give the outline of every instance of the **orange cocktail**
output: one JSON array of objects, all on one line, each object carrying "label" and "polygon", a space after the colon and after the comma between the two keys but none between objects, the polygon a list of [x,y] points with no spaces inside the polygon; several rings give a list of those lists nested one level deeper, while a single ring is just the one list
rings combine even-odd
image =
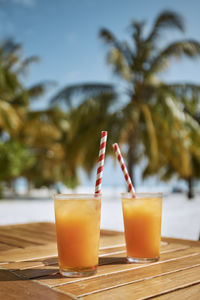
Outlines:
[{"label": "orange cocktail", "polygon": [[59,263],[61,275],[75,277],[91,275],[95,273],[98,263],[98,255],[100,232],[100,220],[101,198],[100,196],[77,194],[63,195],[65,194],[58,194],[54,196],[55,217],[56,223],[57,243]]},{"label": "orange cocktail", "polygon": [[136,198],[132,198],[132,195],[129,193],[123,193],[122,196],[122,202],[124,223],[126,246],[128,261],[131,262],[154,261],[158,260],[160,255],[161,231],[161,223],[162,201],[162,194],[158,193],[142,194],[136,194]]}]

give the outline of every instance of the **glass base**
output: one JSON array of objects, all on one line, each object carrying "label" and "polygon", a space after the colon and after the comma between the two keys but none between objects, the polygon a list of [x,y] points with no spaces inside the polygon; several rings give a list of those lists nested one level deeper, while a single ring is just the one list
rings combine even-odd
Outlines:
[{"label": "glass base", "polygon": [[93,275],[97,272],[97,268],[94,268],[94,267],[90,269],[89,268],[85,269],[75,270],[63,269],[65,270],[61,269],[63,270],[60,269],[60,273],[62,276],[69,277],[85,277]]},{"label": "glass base", "polygon": [[139,258],[127,257],[128,264],[129,263],[149,263],[156,262],[158,261],[160,257],[150,258]]}]

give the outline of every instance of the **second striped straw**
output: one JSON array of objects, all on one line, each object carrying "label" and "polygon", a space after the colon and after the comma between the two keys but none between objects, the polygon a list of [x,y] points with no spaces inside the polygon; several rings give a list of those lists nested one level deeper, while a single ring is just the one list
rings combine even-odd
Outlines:
[{"label": "second striped straw", "polygon": [[128,186],[128,192],[130,192],[131,193],[133,198],[136,198],[136,193],[130,178],[128,171],[124,162],[124,160],[121,154],[121,152],[118,144],[116,143],[112,145],[114,146],[113,147],[117,158],[120,164],[122,171],[124,175],[125,180]]}]

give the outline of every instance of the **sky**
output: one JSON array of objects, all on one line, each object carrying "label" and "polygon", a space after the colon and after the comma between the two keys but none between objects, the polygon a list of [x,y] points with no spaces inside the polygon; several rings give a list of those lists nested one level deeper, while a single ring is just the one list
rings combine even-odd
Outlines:
[{"label": "sky", "polygon": [[[25,79],[25,83],[28,87],[35,83],[45,80],[52,80],[57,82],[57,87],[52,88],[46,95],[33,104],[33,108],[44,109],[48,101],[62,86],[83,82],[102,82],[117,83],[110,69],[106,64],[106,48],[102,41],[98,36],[99,30],[104,27],[112,31],[118,38],[125,39],[128,35],[128,26],[132,20],[147,20],[147,32],[151,25],[156,15],[165,9],[173,10],[184,16],[186,30],[185,34],[174,32],[164,33],[161,42],[164,43],[173,39],[190,38],[200,40],[200,20],[199,16],[200,8],[200,1],[196,0],[167,0],[169,1],[145,0],[71,0],[0,0],[0,40],[10,37],[14,38],[16,42],[22,43],[24,51],[24,57],[35,55],[40,56],[40,63],[34,65],[30,68],[28,76]],[[193,61],[185,59],[179,61],[162,74],[163,78],[168,81],[191,81],[196,83],[200,83],[200,60]],[[107,166],[104,171],[105,180],[110,184],[117,184],[121,182],[122,178],[118,167],[113,168],[113,163],[108,159]],[[140,176],[138,172],[137,179],[140,183]]]}]

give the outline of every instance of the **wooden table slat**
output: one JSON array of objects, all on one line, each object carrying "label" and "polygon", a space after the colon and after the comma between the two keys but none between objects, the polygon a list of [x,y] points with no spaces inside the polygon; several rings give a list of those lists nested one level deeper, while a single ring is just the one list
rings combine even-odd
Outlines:
[{"label": "wooden table slat", "polygon": [[[124,262],[120,263],[119,263],[123,259],[117,260],[114,258],[109,257],[109,262],[108,260],[106,265],[104,262],[104,264],[98,267],[98,270],[97,274],[92,277],[88,277],[90,278],[88,279],[96,278],[103,275],[110,274],[114,274],[114,273],[128,270],[141,268],[150,266],[148,263],[147,265],[141,264],[125,264]],[[80,281],[89,280],[85,277],[80,279],[62,277],[57,274],[54,275],[49,273],[49,275],[36,279],[36,276],[35,278],[37,281],[43,283],[43,284],[51,286],[51,287],[61,285],[67,283],[71,283],[75,281],[82,280]],[[170,253],[165,253],[161,255],[161,259],[159,263],[162,262],[174,259],[186,257],[190,256],[196,253],[197,253],[197,249],[200,252],[199,248],[193,248],[195,249],[189,248],[181,250]],[[33,274],[32,270],[27,270],[26,275],[26,276],[30,276],[30,278],[32,278]],[[40,271],[38,271],[38,275],[41,275]],[[111,262],[114,261],[114,263]]]},{"label": "wooden table slat", "polygon": [[61,277],[58,272],[57,250],[56,243],[55,225],[53,223],[42,222],[38,223],[22,224],[16,225],[0,226],[0,299],[10,300],[13,299],[57,299],[61,300],[74,299],[95,300],[108,299],[146,299],[153,298],[162,300],[171,299],[199,299],[200,287],[200,242],[169,238],[163,238],[161,246],[161,257],[159,262],[148,264],[130,264],[126,263],[126,257],[124,234],[121,232],[101,230],[100,248],[99,255],[100,257],[98,271],[94,276],[79,278],[69,278]]},{"label": "wooden table slat", "polygon": [[1,234],[1,243],[3,243],[9,246],[12,246],[14,248],[23,248],[34,245],[38,245],[38,242],[37,244],[33,243],[35,242],[29,241],[26,239],[13,236],[10,236],[5,234]]},{"label": "wooden table slat", "polygon": [[25,224],[7,225],[1,225],[0,228],[3,229],[9,229],[11,232],[14,229],[20,229],[20,228],[24,230],[33,231],[37,232],[39,234],[41,232],[55,232],[55,225],[54,223],[46,222],[37,222]]},{"label": "wooden table slat", "polygon": [[85,297],[81,296],[84,300],[88,300],[90,299],[95,300],[108,299],[106,300],[114,299],[118,300],[129,299],[146,299],[160,295],[166,293],[195,284],[196,283],[200,283],[200,266],[198,267],[192,268],[168,274],[158,277],[151,278],[137,282],[114,288],[106,290],[103,290],[94,294],[86,295]]},{"label": "wooden table slat", "polygon": [[67,291],[77,296],[82,296],[82,295],[95,292],[99,290],[104,290],[110,288],[112,289],[117,286],[125,285],[136,282],[146,280],[151,277],[151,278],[165,275],[165,274],[179,271],[196,266],[200,266],[200,254],[196,254],[191,256],[186,259],[185,258],[177,259],[175,264],[173,260],[165,262],[161,264],[152,264],[144,267],[126,270],[121,272],[117,272],[113,274],[111,278],[108,273],[108,275],[100,276],[96,278],[92,278],[84,281],[78,281],[72,284],[68,284],[57,287],[57,289],[63,291]]},{"label": "wooden table slat", "polygon": [[175,243],[179,242],[177,243],[182,244],[190,246],[196,246],[200,247],[200,241],[188,240],[174,238],[164,237],[163,236],[162,240],[167,242],[170,243]]},{"label": "wooden table slat", "polygon": [[49,288],[31,281],[27,280],[23,280],[19,279],[16,275],[8,271],[4,270],[0,270],[0,299],[5,300],[10,300],[17,299],[24,300],[22,299],[31,300],[45,299],[52,300],[58,299],[61,300],[67,300],[78,299],[74,296],[66,293],[65,294],[61,293],[58,294],[55,290]]},{"label": "wooden table slat", "polygon": [[0,237],[5,236],[13,238],[17,238],[22,239],[37,245],[45,244],[47,242],[54,242],[55,240],[56,235],[57,234],[53,233],[51,235],[44,232],[40,232],[30,231],[22,228],[19,228],[15,229],[9,230],[11,229],[4,230],[6,229],[2,230],[0,228]]},{"label": "wooden table slat", "polygon": [[53,257],[49,257],[45,258],[44,257],[36,259],[25,261],[14,262],[8,263],[0,264],[0,266],[2,269],[13,270],[23,270],[35,268],[42,267],[46,268],[44,267],[46,266],[53,265],[57,264],[58,266],[58,260],[57,256]]},{"label": "wooden table slat", "polygon": [[166,294],[159,296],[156,297],[156,300],[170,300],[174,299],[189,300],[189,299],[194,300],[199,300],[200,296],[200,282],[199,284],[195,284],[188,287],[182,288]]},{"label": "wooden table slat", "polygon": [[39,258],[45,257],[47,258],[53,256],[57,256],[57,247],[55,241],[54,243],[44,244],[46,245],[32,246],[28,247],[24,249],[22,248],[14,249],[0,252],[0,265],[1,263],[10,262],[14,262],[28,260],[33,260]]}]

